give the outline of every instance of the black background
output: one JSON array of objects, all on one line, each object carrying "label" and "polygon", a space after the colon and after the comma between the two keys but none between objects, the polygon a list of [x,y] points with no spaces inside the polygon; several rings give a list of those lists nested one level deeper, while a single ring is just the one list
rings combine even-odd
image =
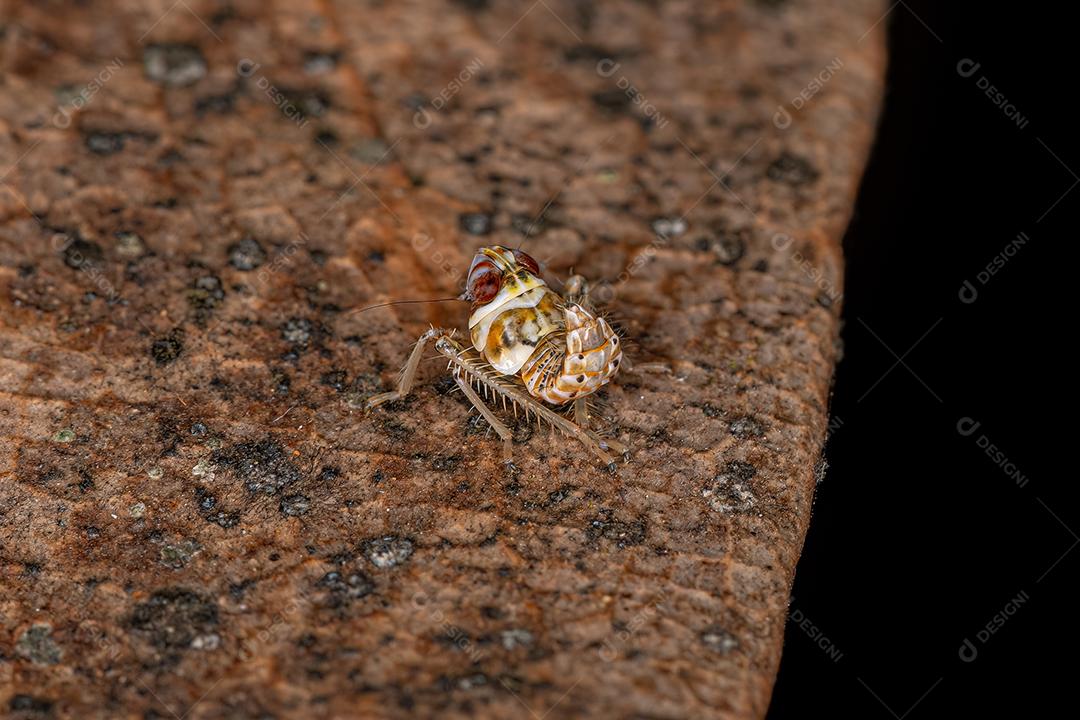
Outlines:
[{"label": "black background", "polygon": [[[830,412],[839,422],[826,448],[830,469],[818,489],[811,528],[797,572],[779,675],[769,718],[832,716],[919,718],[987,713],[1034,717],[1061,705],[1075,708],[1076,635],[1072,591],[1080,555],[1075,532],[1080,532],[1080,511],[1063,494],[1076,472],[1051,458],[1073,445],[1075,363],[1067,352],[1074,323],[1068,276],[1076,273],[1065,252],[1077,234],[1075,213],[1080,155],[1074,147],[1077,83],[1069,84],[1073,21],[971,4],[904,1],[889,12],[890,67],[879,135],[845,242],[844,357],[839,368]],[[985,285],[976,275],[1023,231],[1029,240]],[[1028,481],[1022,487],[979,446],[981,437],[994,444]],[[994,85],[1026,120],[1023,128],[979,88],[981,78]],[[1015,598],[1014,613],[983,642],[977,635]],[[967,279],[979,290],[975,302],[962,303],[958,293]],[[961,417],[981,423],[970,437],[957,432]],[[969,78],[957,72],[964,58],[980,64]],[[959,657],[966,639],[978,652],[969,663]]]}]

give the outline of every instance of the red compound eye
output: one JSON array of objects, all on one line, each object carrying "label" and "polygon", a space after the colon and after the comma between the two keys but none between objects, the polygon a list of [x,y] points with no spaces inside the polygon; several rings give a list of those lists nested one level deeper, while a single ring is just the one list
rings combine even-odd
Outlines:
[{"label": "red compound eye", "polygon": [[519,250],[514,250],[513,253],[515,258],[518,263],[526,268],[535,275],[540,276],[540,269],[536,260],[529,255]]},{"label": "red compound eye", "polygon": [[478,263],[473,267],[468,280],[468,293],[475,304],[483,304],[491,301],[498,293],[501,286],[501,274],[492,263],[484,261]]}]

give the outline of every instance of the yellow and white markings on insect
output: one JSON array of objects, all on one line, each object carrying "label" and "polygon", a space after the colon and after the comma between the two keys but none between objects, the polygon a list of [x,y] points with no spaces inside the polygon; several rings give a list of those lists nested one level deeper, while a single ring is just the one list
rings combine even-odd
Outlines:
[{"label": "yellow and white markings on insect", "polygon": [[[478,249],[470,268],[464,299],[474,306],[468,323],[473,348],[464,347],[453,338],[454,332],[433,327],[420,337],[404,368],[396,390],[374,396],[368,402],[369,409],[404,396],[411,390],[425,345],[434,339],[436,350],[446,358],[457,385],[503,441],[504,459],[510,460],[512,433],[476,391],[482,392],[487,399],[521,411],[580,441],[610,465],[609,449],[625,455],[626,447],[616,441],[602,438],[588,428],[586,398],[608,383],[618,371],[622,358],[621,340],[608,323],[589,308],[585,293],[569,302],[546,284],[534,259],[525,253],[498,245]],[[574,421],[548,407],[572,404]],[[566,286],[584,289],[584,280],[575,275]]]}]

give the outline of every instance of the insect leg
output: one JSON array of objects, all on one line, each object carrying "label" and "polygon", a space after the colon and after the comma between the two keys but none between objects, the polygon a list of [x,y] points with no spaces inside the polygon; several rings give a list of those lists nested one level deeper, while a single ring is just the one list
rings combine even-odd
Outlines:
[{"label": "insect leg", "polygon": [[401,373],[397,388],[393,391],[378,394],[370,398],[366,404],[366,409],[371,410],[385,403],[403,398],[409,393],[415,382],[416,375],[426,344],[433,339],[440,336],[447,336],[451,333],[443,329],[432,327],[420,336]]},{"label": "insect leg", "polygon": [[661,362],[638,363],[633,361],[624,354],[621,369],[625,372],[636,374],[654,373],[663,374],[672,374],[672,369],[670,366]]},{"label": "insect leg", "polygon": [[455,372],[454,378],[456,383],[472,404],[499,436],[503,443],[503,461],[507,464],[512,464],[512,431],[496,417],[463,377],[463,373]]},{"label": "insect leg", "polygon": [[582,275],[575,274],[570,276],[564,284],[563,289],[565,297],[568,301],[588,306],[590,301],[588,297],[589,291],[588,283]]},{"label": "insect leg", "polygon": [[503,396],[515,406],[520,406],[527,415],[531,411],[538,421],[545,421],[566,435],[576,439],[600,457],[606,465],[612,465],[612,458],[604,449],[610,445],[588,429],[583,428],[542,404],[527,394],[524,388],[512,385],[501,380],[489,366],[469,356],[461,345],[446,335],[436,341],[436,349],[450,360],[455,369],[469,380],[483,384],[490,389],[495,396]]},{"label": "insect leg", "polygon": [[626,456],[630,449],[625,445],[611,438],[600,437],[589,429],[589,415],[587,407],[587,399],[583,397],[575,399],[573,406],[574,415],[576,423],[596,441],[603,449],[610,449],[622,455]]}]

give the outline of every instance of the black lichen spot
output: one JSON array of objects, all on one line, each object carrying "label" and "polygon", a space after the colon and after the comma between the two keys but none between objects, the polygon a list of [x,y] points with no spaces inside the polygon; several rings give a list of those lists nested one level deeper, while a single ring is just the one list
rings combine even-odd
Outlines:
[{"label": "black lichen spot", "polygon": [[191,288],[188,292],[188,302],[198,315],[204,315],[219,305],[226,295],[221,281],[218,277],[211,275],[203,275],[194,280]]},{"label": "black lichen spot", "polygon": [[383,432],[387,434],[390,438],[399,442],[405,442],[412,436],[412,430],[400,422],[387,417],[380,423],[380,427]]},{"label": "black lichen spot", "polygon": [[125,142],[125,136],[121,133],[94,132],[87,135],[85,141],[87,149],[96,154],[101,155],[109,155],[114,154],[123,150]]},{"label": "black lichen spot", "polygon": [[573,488],[568,486],[551,492],[548,495],[547,502],[542,505],[546,508],[553,506],[562,502],[571,495]]},{"label": "black lichen spot", "polygon": [[317,479],[321,482],[331,482],[342,474],[340,468],[333,466],[326,466],[321,469]]},{"label": "black lichen spot", "polygon": [[212,458],[215,463],[232,469],[237,478],[243,481],[249,491],[273,494],[300,479],[300,472],[290,459],[282,446],[269,437],[256,442],[245,442],[215,453]]},{"label": "black lichen spot", "polygon": [[724,470],[724,474],[736,480],[745,481],[752,479],[756,474],[757,470],[752,464],[740,461],[733,461],[728,463]]},{"label": "black lichen spot", "polygon": [[15,646],[16,654],[36,664],[43,665],[54,665],[60,662],[62,655],[62,651],[52,638],[52,627],[47,624],[35,624],[25,631],[20,637]]},{"label": "black lichen spot", "polygon": [[730,430],[731,434],[739,438],[744,439],[755,437],[762,437],[764,434],[764,429],[760,422],[750,416],[746,416],[734,420],[730,426]]},{"label": "black lichen spot", "polygon": [[447,396],[454,392],[458,386],[453,376],[449,375],[441,375],[432,385],[433,389],[440,395]]},{"label": "black lichen spot", "polygon": [[186,158],[176,149],[169,149],[160,156],[157,162],[164,167],[170,167],[185,162]]},{"label": "black lichen spot", "polygon": [[799,186],[812,183],[818,179],[820,174],[806,158],[785,151],[775,160],[769,166],[767,170],[767,176],[770,180],[787,184],[793,186]]},{"label": "black lichen spot", "polygon": [[716,257],[718,262],[725,265],[733,265],[745,254],[747,231],[743,229],[733,230],[724,223],[718,223],[712,227],[713,237],[708,247]]},{"label": "black lichen spot", "polygon": [[287,320],[283,326],[281,331],[282,337],[285,341],[295,346],[306,348],[311,341],[314,333],[314,327],[311,321],[305,318],[298,318],[294,317]]},{"label": "black lichen spot", "polygon": [[190,540],[186,540],[181,542],[165,544],[159,549],[159,559],[162,564],[173,569],[179,569],[185,567],[202,548],[199,544]]},{"label": "black lichen spot", "polygon": [[320,383],[331,388],[340,393],[344,391],[348,386],[347,379],[347,373],[343,370],[332,370],[322,375],[320,379]]},{"label": "black lichen spot", "polygon": [[490,427],[481,415],[473,415],[468,418],[464,424],[464,436],[477,435],[487,435],[490,431]]},{"label": "black lichen spot", "polygon": [[453,0],[454,3],[471,12],[480,12],[488,9],[490,5],[490,0]]},{"label": "black lichen spot", "polygon": [[535,217],[522,213],[516,213],[511,216],[511,227],[520,234],[528,238],[541,234],[548,226],[547,213],[546,211],[539,216]]},{"label": "black lichen spot", "polygon": [[700,641],[709,649],[715,652],[725,655],[738,647],[738,641],[733,635],[718,625],[713,625],[704,629],[699,635]]},{"label": "black lichen spot", "polygon": [[459,216],[459,227],[465,232],[474,235],[484,236],[490,234],[492,227],[492,219],[490,215],[483,213],[474,213],[464,213]]},{"label": "black lichen spot", "polygon": [[200,511],[204,513],[208,513],[216,509],[217,501],[216,497],[203,487],[197,487],[195,490],[195,498]]},{"label": "black lichen spot", "polygon": [[291,379],[286,371],[278,369],[273,371],[271,377],[271,382],[275,393],[284,395],[288,393],[291,387]]},{"label": "black lichen spot", "polygon": [[206,520],[214,523],[225,529],[229,529],[239,524],[240,518],[240,513],[236,511],[226,512],[228,511],[219,511],[215,513],[211,513],[206,516]]},{"label": "black lichen spot", "polygon": [[230,596],[237,602],[242,601],[247,591],[256,584],[256,581],[252,579],[246,579],[237,583],[230,583],[229,588]]},{"label": "black lichen spot", "polygon": [[332,104],[328,95],[320,90],[312,89],[280,88],[280,92],[285,101],[282,107],[283,112],[288,111],[288,117],[299,122],[306,118],[315,118],[322,117],[330,108]]},{"label": "black lichen spot", "polygon": [[609,509],[602,509],[590,523],[587,529],[587,535],[592,541],[601,538],[613,541],[621,548],[628,546],[641,544],[645,540],[646,532],[644,521],[627,522],[615,520],[613,511]]},{"label": "black lichen spot", "polygon": [[152,344],[150,352],[157,365],[164,366],[173,362],[182,354],[184,333],[181,328],[175,328],[166,335],[155,340]]},{"label": "black lichen spot", "polygon": [[751,464],[739,461],[733,461],[728,463],[724,470],[715,477],[710,485],[702,491],[702,495],[713,510],[727,514],[734,513],[743,513],[751,511],[758,501],[748,483],[756,473],[756,468]]},{"label": "black lichen spot", "polygon": [[378,165],[392,160],[393,156],[392,146],[388,144],[380,138],[367,138],[359,141],[349,150],[349,155],[355,159],[369,165]]},{"label": "black lichen spot", "polygon": [[65,265],[74,269],[82,269],[101,264],[103,260],[103,253],[101,247],[96,243],[77,238],[64,245],[63,258]]},{"label": "black lichen spot", "polygon": [[143,53],[144,70],[148,78],[155,82],[170,86],[178,87],[194,84],[206,74],[207,68],[206,62],[200,50],[193,46],[181,44],[153,44],[146,47]]},{"label": "black lichen spot", "polygon": [[514,443],[521,444],[527,443],[533,436],[536,425],[529,422],[525,417],[518,417],[511,428],[512,432],[512,438]]},{"label": "black lichen spot", "polygon": [[204,96],[196,99],[194,106],[195,115],[201,117],[211,113],[216,114],[228,114],[234,111],[237,94],[235,90],[231,90],[227,92]]},{"label": "black lichen spot", "polygon": [[304,56],[303,68],[305,73],[310,74],[321,74],[333,70],[337,65],[340,59],[340,52],[327,52],[307,51]]},{"label": "black lichen spot", "polygon": [[284,497],[281,502],[279,508],[282,514],[286,516],[300,516],[306,514],[310,509],[311,505],[311,501],[308,496],[301,494],[295,494]]},{"label": "black lichen spot", "polygon": [[388,535],[383,537],[371,539],[362,543],[362,549],[364,554],[372,564],[381,569],[388,569],[404,563],[413,554],[414,544],[410,539],[394,535]]},{"label": "black lichen spot", "polygon": [[829,294],[823,291],[818,293],[815,298],[816,302],[822,307],[826,309],[831,309],[835,302],[834,298]]},{"label": "black lichen spot", "polygon": [[329,596],[328,603],[331,607],[339,607],[347,604],[351,601],[365,597],[375,590],[375,583],[367,574],[360,571],[343,573],[336,571],[330,571],[317,582],[316,586],[327,591]]},{"label": "black lichen spot", "polygon": [[593,93],[591,96],[593,103],[602,109],[609,112],[619,112],[624,111],[629,107],[631,99],[627,92],[620,89],[615,88]]},{"label": "black lichen spot", "polygon": [[750,101],[755,100],[761,97],[763,93],[762,89],[758,86],[750,83],[744,83],[739,86],[737,91],[740,97],[741,98]]},{"label": "black lichen spot", "polygon": [[325,147],[330,147],[338,145],[340,141],[338,135],[333,131],[328,129],[324,129],[315,134],[314,142],[319,145]]},{"label": "black lichen spot", "polygon": [[615,53],[608,48],[601,46],[584,43],[565,49],[563,55],[568,62],[586,61],[595,63],[604,60],[616,60]]},{"label": "black lichen spot", "polygon": [[456,455],[449,456],[437,456],[431,461],[431,466],[433,470],[441,472],[452,472],[457,468],[463,457]]},{"label": "black lichen spot", "polygon": [[237,269],[243,271],[251,271],[264,264],[266,260],[266,253],[261,244],[255,238],[247,237],[229,246],[228,255],[230,264]]},{"label": "black lichen spot", "polygon": [[17,694],[12,696],[9,702],[9,710],[13,713],[21,713],[25,717],[35,716],[46,717],[52,715],[53,707],[53,701],[47,699],[25,694]]},{"label": "black lichen spot", "polygon": [[714,417],[722,416],[725,412],[721,409],[716,407],[709,403],[705,403],[701,405],[701,409],[705,417],[713,418]]},{"label": "black lichen spot", "polygon": [[188,649],[196,638],[212,632],[219,623],[218,609],[215,603],[202,597],[196,592],[183,588],[169,588],[155,592],[148,600],[136,605],[127,623],[138,634],[143,636],[160,652],[172,654]]},{"label": "black lichen spot", "polygon": [[778,10],[787,5],[788,0],[753,0],[755,4],[764,9],[772,11]]}]

